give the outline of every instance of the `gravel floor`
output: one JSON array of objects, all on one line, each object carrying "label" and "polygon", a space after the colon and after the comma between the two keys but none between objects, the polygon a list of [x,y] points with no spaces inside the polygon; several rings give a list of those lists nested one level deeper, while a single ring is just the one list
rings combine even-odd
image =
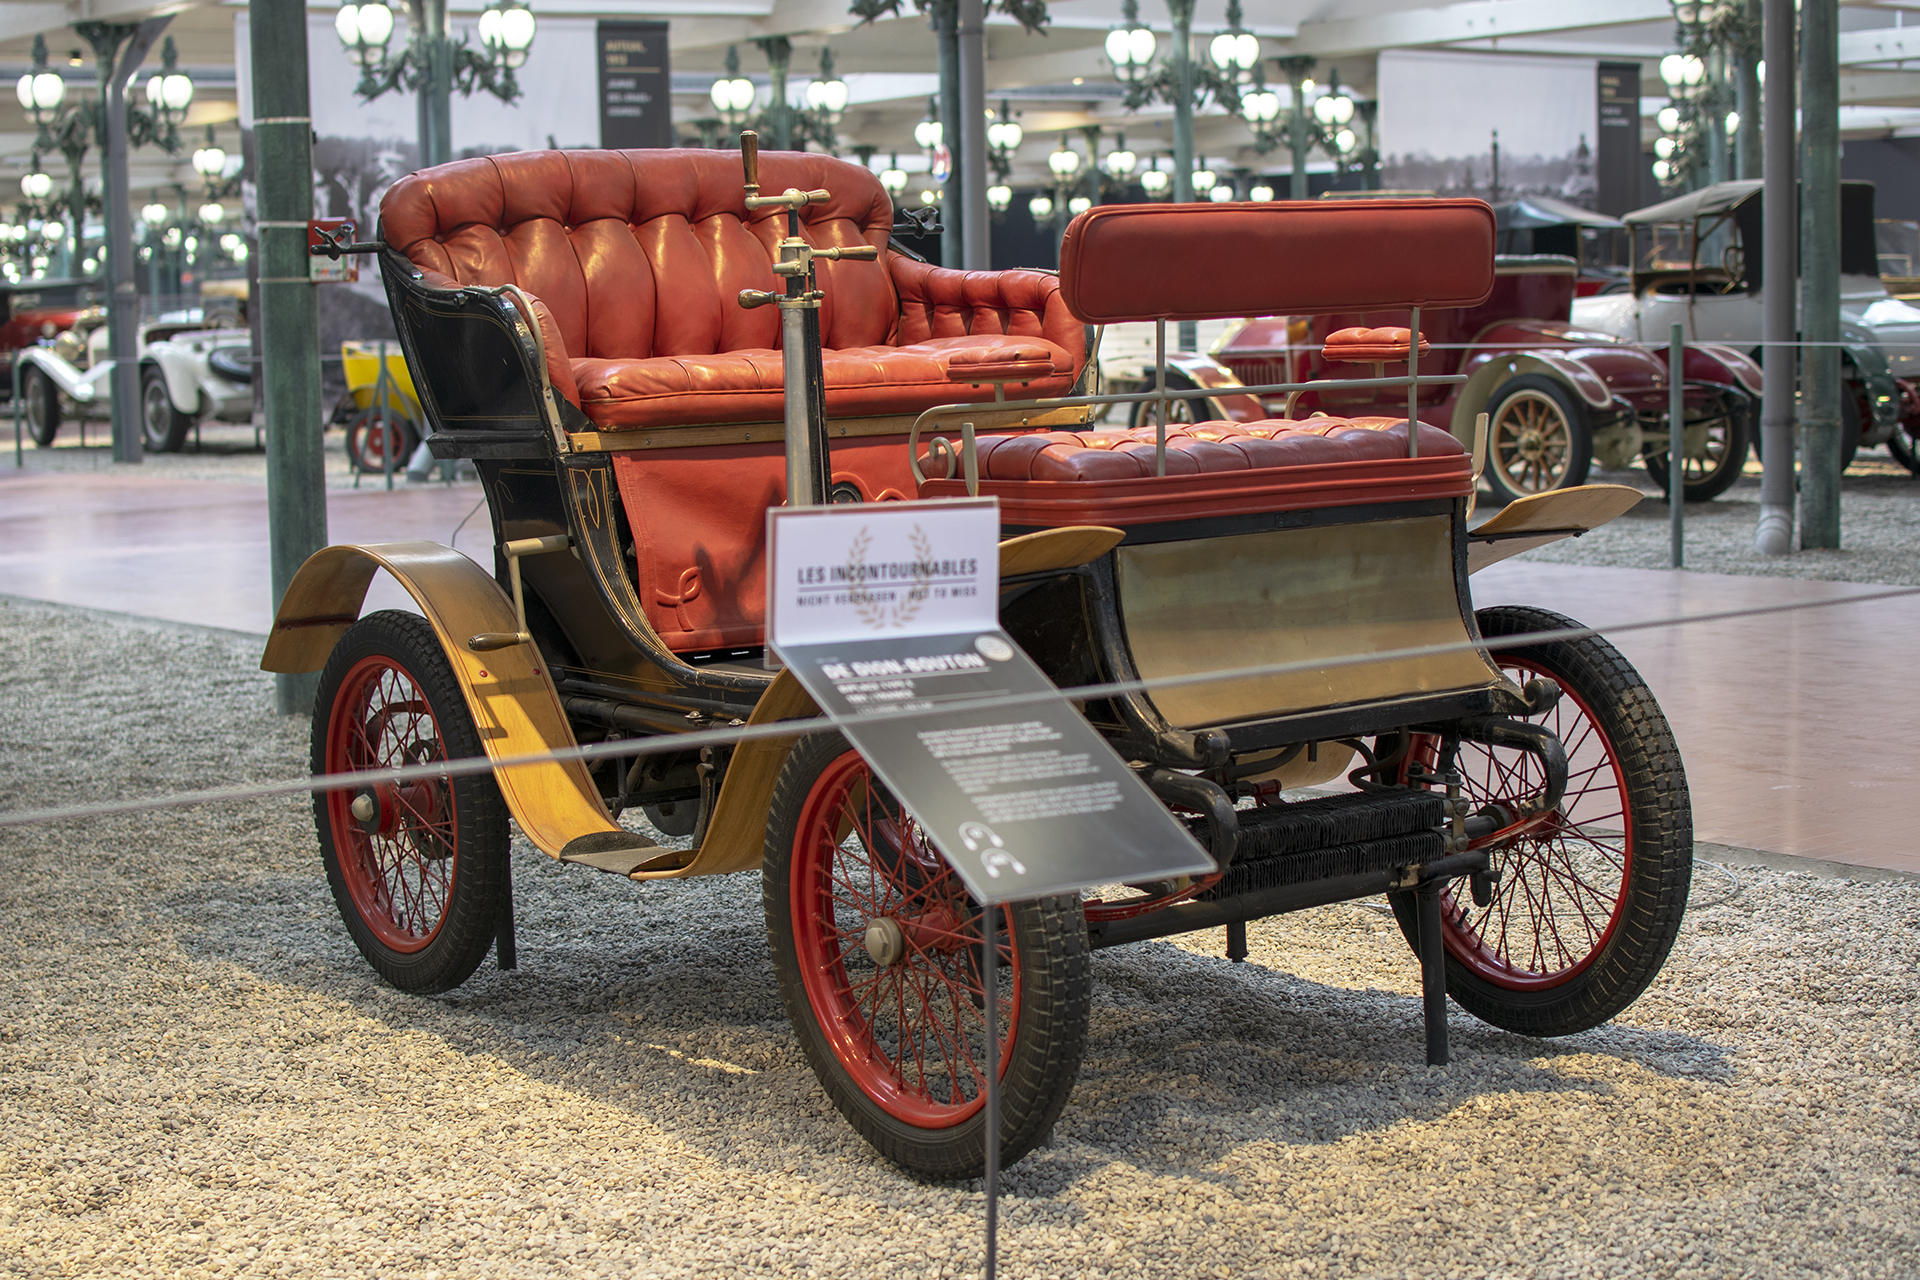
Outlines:
[{"label": "gravel floor", "polygon": [[[483,972],[450,997],[415,999],[381,986],[351,948],[325,888],[305,803],[280,800],[0,833],[0,966],[0,1275],[393,1276],[965,1275],[978,1267],[982,1203],[978,1187],[919,1184],[879,1161],[840,1119],[811,1078],[778,1006],[752,876],[638,887],[515,848],[522,969]],[[1744,866],[1733,880],[1702,868],[1685,934],[1660,982],[1615,1025],[1554,1043],[1497,1033],[1456,1012],[1454,1067],[1422,1066],[1415,965],[1388,919],[1347,905],[1254,926],[1252,964],[1224,963],[1218,933],[1099,954],[1090,1054],[1054,1141],[1010,1172],[1004,1209],[1004,1273],[1022,1276],[1500,1275],[1912,1276],[1920,1272],[1920,882],[1861,883]],[[15,656],[0,683],[0,809],[298,774],[306,726],[274,717],[252,640],[0,601],[0,637]]]},{"label": "gravel floor", "polygon": [[[1725,494],[1712,502],[1688,504],[1685,510],[1685,568],[1696,571],[1920,586],[1920,478],[1911,475],[1882,448],[1859,453],[1842,480],[1840,549],[1803,551],[1780,557],[1763,557],[1753,549],[1760,508],[1759,464],[1749,461],[1747,473]],[[1552,562],[1666,570],[1670,563],[1669,509],[1664,496],[1643,470],[1609,472],[1595,468],[1590,482],[1634,484],[1651,496],[1619,519],[1587,534],[1528,552],[1519,558]]]}]

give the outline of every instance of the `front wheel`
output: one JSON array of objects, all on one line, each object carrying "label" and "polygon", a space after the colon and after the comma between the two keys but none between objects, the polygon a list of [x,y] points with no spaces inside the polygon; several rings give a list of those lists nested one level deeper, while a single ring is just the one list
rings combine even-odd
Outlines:
[{"label": "front wheel", "polygon": [[43,448],[52,446],[61,422],[61,407],[58,386],[39,367],[29,366],[23,373],[20,384],[29,434],[36,445]]},{"label": "front wheel", "polygon": [[[1202,396],[1180,399],[1170,399],[1167,403],[1167,421],[1169,426],[1186,425],[1213,420],[1220,415],[1214,412],[1209,399]],[[1129,415],[1129,428],[1152,427],[1157,421],[1157,403],[1148,401],[1133,403]],[[1170,393],[1198,391],[1198,386],[1188,377],[1170,370],[1167,377],[1167,389]],[[1152,391],[1154,387],[1154,372],[1149,368],[1142,391]]]},{"label": "front wheel", "polygon": [[[1556,810],[1506,829],[1487,845],[1497,876],[1488,905],[1477,906],[1461,880],[1441,892],[1448,993],[1467,1011],[1497,1027],[1529,1035],[1556,1036],[1591,1029],[1625,1010],[1658,975],[1680,927],[1691,879],[1692,827],[1688,788],[1674,737],[1646,684],[1622,655],[1602,638],[1503,644],[1503,638],[1578,627],[1570,618],[1537,608],[1499,607],[1477,611],[1476,620],[1500,669],[1521,684],[1539,675],[1553,679],[1563,690],[1559,704],[1536,720],[1556,735],[1568,753],[1569,773],[1565,796]],[[1457,763],[1471,811],[1538,795],[1543,780],[1537,757],[1517,750],[1462,742]],[[1418,939],[1414,894],[1392,894],[1395,912],[1410,943]],[[1431,765],[1441,741],[1422,735],[1415,756]]]},{"label": "front wheel", "polygon": [[1489,406],[1488,455],[1484,474],[1495,498],[1502,503],[1555,489],[1584,484],[1591,461],[1592,439],[1586,416],[1567,387],[1545,375],[1527,374],[1510,379],[1498,388]]},{"label": "front wheel", "polygon": [[182,448],[195,421],[194,416],[176,411],[164,374],[157,368],[151,367],[143,371],[141,400],[144,447],[149,453],[176,452]]},{"label": "front wheel", "polygon": [[[1740,399],[1729,393],[1719,396],[1713,404],[1685,422],[1683,429],[1683,493],[1685,502],[1704,502],[1720,496],[1741,477],[1752,437],[1749,409]],[[1648,442],[1642,459],[1649,475],[1665,492],[1669,491],[1666,440],[1664,436]]]},{"label": "front wheel", "polygon": [[1920,430],[1910,423],[1903,422],[1888,440],[1888,447],[1894,458],[1911,473],[1920,476]]},{"label": "front wheel", "polygon": [[[784,1004],[810,1065],[837,1109],[882,1155],[911,1171],[938,1178],[979,1177],[985,1165],[984,1087],[989,1051],[981,962],[983,911],[900,803],[840,735],[820,735],[799,742],[781,770],[772,802],[763,866],[763,897],[774,964]],[[1086,1041],[1091,999],[1091,964],[1078,897],[1058,896],[1001,908],[995,940],[1000,967],[995,1004],[1002,1161],[1009,1166],[1044,1139],[1070,1096]]]},{"label": "front wheel", "polygon": [[[395,986],[421,995],[451,990],[480,965],[499,929],[508,894],[508,833],[504,801],[491,773],[370,783],[314,795],[315,819],[331,891],[350,934],[369,964]],[[383,770],[486,755],[464,697],[432,626],[416,614],[384,610],[358,621],[338,642],[323,671],[313,714],[312,763],[315,774]]]}]

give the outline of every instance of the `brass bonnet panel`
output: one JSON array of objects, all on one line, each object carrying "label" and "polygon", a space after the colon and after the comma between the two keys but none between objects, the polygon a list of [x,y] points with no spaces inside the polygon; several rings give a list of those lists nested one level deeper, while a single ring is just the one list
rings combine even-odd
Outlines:
[{"label": "brass bonnet panel", "polygon": [[[1361,654],[1469,641],[1454,572],[1451,517],[1441,515],[1123,547],[1116,551],[1119,602],[1133,661],[1147,680],[1265,664],[1322,662]],[[1197,728],[1413,695],[1512,686],[1478,651],[1460,651],[1348,665],[1310,666],[1298,671],[1150,690],[1149,696],[1169,722],[1181,728]]]}]

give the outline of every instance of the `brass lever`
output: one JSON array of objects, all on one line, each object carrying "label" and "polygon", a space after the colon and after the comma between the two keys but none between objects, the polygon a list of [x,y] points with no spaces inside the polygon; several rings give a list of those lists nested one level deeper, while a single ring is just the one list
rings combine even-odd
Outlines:
[{"label": "brass lever", "polygon": [[813,256],[833,260],[850,260],[875,261],[878,257],[878,250],[872,246],[853,246],[813,250]]},{"label": "brass lever", "polygon": [[749,200],[757,197],[759,188],[757,165],[758,138],[756,132],[748,130],[741,133],[740,142],[746,191]]},{"label": "brass lever", "polygon": [[473,652],[487,652],[532,642],[532,637],[527,627],[523,596],[520,562],[522,556],[545,554],[568,549],[572,546],[572,536],[563,534],[503,542],[499,548],[508,563],[514,608],[518,632],[483,632],[468,638],[467,647]]},{"label": "brass lever", "polygon": [[738,304],[743,308],[752,309],[778,302],[778,295],[768,291],[745,289],[738,294]]}]

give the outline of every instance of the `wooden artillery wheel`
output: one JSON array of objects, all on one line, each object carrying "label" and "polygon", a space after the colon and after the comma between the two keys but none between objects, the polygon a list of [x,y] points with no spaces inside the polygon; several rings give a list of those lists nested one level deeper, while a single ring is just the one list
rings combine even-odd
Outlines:
[{"label": "wooden artillery wheel", "polygon": [[[839,734],[804,739],[787,758],[774,793],[764,861],[764,900],[774,964],[784,1002],[810,1064],[835,1106],[883,1155],[912,1171],[946,1179],[979,1176],[984,1169],[984,1074],[989,1055],[980,968],[982,912],[916,824]],[[1003,908],[997,945],[1003,968],[996,991],[1002,1160],[1010,1165],[1044,1139],[1071,1093],[1086,1038],[1091,998],[1091,963],[1077,897],[1063,896]]]},{"label": "wooden artillery wheel", "polygon": [[[1579,626],[1562,615],[1537,608],[1503,607],[1479,610],[1475,617],[1499,667],[1519,683],[1545,675],[1564,691],[1559,704],[1537,720],[1559,737],[1569,758],[1569,785],[1558,809],[1484,840],[1500,873],[1485,906],[1472,900],[1467,879],[1456,880],[1441,893],[1448,993],[1464,1008],[1493,1025],[1529,1035],[1565,1035],[1600,1025],[1628,1007],[1658,974],[1678,932],[1690,887],[1692,852],[1691,810],[1683,768],[1671,731],[1642,679],[1612,645],[1597,637],[1503,647],[1501,638]],[[1542,783],[1538,759],[1518,750],[1462,742],[1458,763],[1471,809],[1538,794]],[[1413,893],[1392,894],[1395,912],[1410,943],[1418,937]],[[1413,757],[1433,764],[1440,742],[1432,735],[1417,735]]]},{"label": "wooden artillery wheel", "polygon": [[[330,886],[349,933],[370,965],[397,988],[422,994],[446,991],[462,983],[481,963],[498,931],[507,896],[508,840],[505,804],[491,773],[372,784],[314,794],[315,819]],[[430,624],[415,614],[384,610],[360,620],[341,638],[323,671],[313,716],[312,761],[315,774],[385,769],[485,755],[459,686]]]}]

